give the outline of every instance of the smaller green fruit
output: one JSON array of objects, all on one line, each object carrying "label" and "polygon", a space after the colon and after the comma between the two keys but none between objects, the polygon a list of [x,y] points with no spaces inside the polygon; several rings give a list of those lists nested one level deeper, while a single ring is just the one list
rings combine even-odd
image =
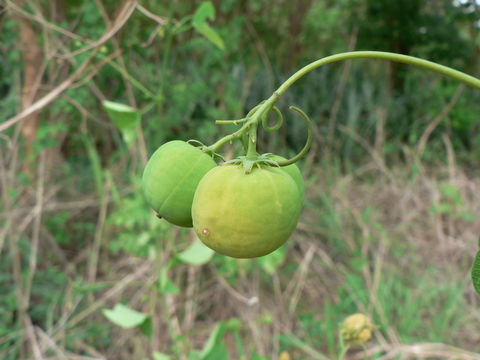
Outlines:
[{"label": "smaller green fruit", "polygon": [[205,174],[217,165],[211,157],[197,148],[183,141],[174,140],[166,143],[158,148],[150,158],[145,168],[142,179],[142,187],[148,203],[157,212],[158,216],[163,218],[169,222],[176,225],[186,227],[192,227],[192,223],[191,208],[194,194],[198,184]]}]

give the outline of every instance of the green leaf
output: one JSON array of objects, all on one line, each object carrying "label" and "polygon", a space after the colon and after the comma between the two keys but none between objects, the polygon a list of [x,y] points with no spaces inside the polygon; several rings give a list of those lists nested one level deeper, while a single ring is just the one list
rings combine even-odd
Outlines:
[{"label": "green leaf", "polygon": [[197,9],[193,16],[192,21],[192,25],[195,26],[200,25],[206,23],[207,20],[215,20],[215,9],[213,5],[210,1],[206,1],[201,3],[201,4]]},{"label": "green leaf", "polygon": [[207,22],[207,20],[215,20],[215,9],[211,2],[207,1],[202,3],[196,11],[192,19],[192,25],[195,29],[198,32],[220,49],[223,50],[225,49],[225,45],[222,39],[218,34]]},{"label": "green leaf", "polygon": [[136,138],[137,134],[137,125],[139,124],[141,117],[140,112],[136,109],[127,105],[119,103],[108,101],[104,101],[103,106],[106,110],[109,116],[113,123],[121,132],[124,139],[126,143],[130,146]]},{"label": "green leaf", "polygon": [[225,51],[225,45],[222,39],[218,34],[211,26],[206,23],[205,23],[198,25],[194,26],[195,30],[201,34],[220,49]]},{"label": "green leaf", "polygon": [[477,293],[480,295],[480,251],[478,251],[474,262],[472,268],[471,274],[473,285]]},{"label": "green leaf", "polygon": [[211,334],[200,354],[200,360],[229,360],[228,352],[225,346],[221,341],[225,331],[225,324],[221,322],[214,328]]},{"label": "green leaf", "polygon": [[257,261],[263,270],[272,276],[276,272],[279,266],[284,262],[285,258],[285,247],[283,246],[275,251],[263,257],[257,258]]},{"label": "green leaf", "polygon": [[113,309],[104,309],[102,312],[105,317],[112,322],[117,325],[124,328],[133,328],[142,325],[149,317],[145,314],[135,311],[124,305],[120,304],[116,304]]},{"label": "green leaf", "polygon": [[240,319],[236,318],[230,318],[225,324],[225,329],[229,330],[236,331],[240,330],[242,326],[242,323]]},{"label": "green leaf", "polygon": [[449,214],[453,212],[453,207],[446,203],[441,203],[436,207],[434,208],[434,212],[440,214]]},{"label": "green leaf", "polygon": [[156,360],[171,360],[171,357],[165,354],[157,352],[154,352],[153,355],[153,359]]},{"label": "green leaf", "polygon": [[168,277],[168,273],[167,275],[168,269],[166,268],[162,268],[159,273],[159,292],[163,294],[178,294],[180,290],[179,289]]},{"label": "green leaf", "polygon": [[186,263],[193,265],[202,265],[208,262],[214,255],[214,251],[206,246],[198,240],[196,240],[186,249],[177,255],[177,258]]},{"label": "green leaf", "polygon": [[455,204],[460,205],[462,202],[460,192],[458,188],[456,186],[448,184],[440,184],[440,189],[443,195],[447,198],[453,201]]},{"label": "green leaf", "polygon": [[153,325],[152,320],[150,316],[148,316],[139,326],[140,331],[149,338],[151,339],[153,335]]}]

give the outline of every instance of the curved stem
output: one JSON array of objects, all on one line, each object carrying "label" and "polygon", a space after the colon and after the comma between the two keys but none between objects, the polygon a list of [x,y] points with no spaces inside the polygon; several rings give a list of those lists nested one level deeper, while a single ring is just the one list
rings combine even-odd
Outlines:
[{"label": "curved stem", "polygon": [[290,109],[295,111],[301,115],[307,126],[307,130],[308,134],[306,143],[300,152],[296,155],[290,159],[286,160],[282,160],[278,161],[278,165],[282,167],[292,164],[303,158],[309,151],[312,144],[313,138],[313,129],[312,122],[306,114],[299,108],[294,106],[290,106]]},{"label": "curved stem", "polygon": [[264,114],[266,115],[262,117],[261,123],[262,121],[262,126],[264,130],[269,132],[278,130],[282,125],[284,120],[281,111],[275,106],[273,106],[272,109],[277,117],[275,123],[271,126],[268,125],[268,114]]},{"label": "curved stem", "polygon": [[480,80],[474,77],[448,67],[426,60],[406,55],[387,52],[375,51],[353,51],[332,55],[313,62],[307,65],[298,71],[289,78],[277,89],[276,93],[279,95],[283,94],[289,87],[302,77],[311,71],[323,65],[339,61],[351,59],[366,58],[382,59],[404,63],[423,68],[442,74],[476,88],[480,89]]},{"label": "curved stem", "polygon": [[226,143],[241,136],[251,125],[256,124],[270,111],[283,93],[298,80],[313,70],[318,68],[323,65],[339,61],[359,58],[370,59],[381,59],[399,62],[408,64],[433,71],[464,83],[475,88],[480,89],[480,80],[474,77],[448,67],[426,60],[406,55],[387,52],[373,51],[353,51],[331,55],[313,62],[300,69],[289,78],[266,100],[250,111],[251,117],[247,116],[247,121],[244,122],[242,127],[234,133],[226,136],[209,147],[213,151],[217,150]]}]

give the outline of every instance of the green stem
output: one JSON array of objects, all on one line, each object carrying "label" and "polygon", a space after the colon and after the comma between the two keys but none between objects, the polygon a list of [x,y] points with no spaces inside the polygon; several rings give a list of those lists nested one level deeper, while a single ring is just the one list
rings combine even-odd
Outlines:
[{"label": "green stem", "polygon": [[348,351],[350,346],[347,344],[345,344],[345,342],[341,332],[340,331],[338,335],[339,337],[339,345],[340,349],[338,356],[338,360],[344,360],[345,356],[346,355]]},{"label": "green stem", "polygon": [[215,152],[227,143],[235,139],[240,135],[239,132],[241,129],[239,131],[235,132],[224,137],[220,139],[216,142],[208,147],[208,149],[214,152]]},{"label": "green stem", "polygon": [[423,68],[439,73],[451,78],[459,81],[476,88],[480,89],[480,80],[464,73],[442,65],[426,60],[406,55],[386,52],[374,51],[355,51],[336,54],[315,61],[307,65],[298,71],[285,81],[276,91],[278,95],[282,95],[289,87],[302,77],[311,71],[323,65],[339,61],[351,59],[366,58],[381,59],[404,63]]},{"label": "green stem", "polygon": [[[124,69],[119,66],[115,61],[111,60],[110,60],[106,63],[109,65],[119,72],[125,77],[129,80],[132,85],[139,90],[148,98],[154,98],[154,94],[148,89],[139,81],[136,79],[131,75]],[[105,57],[104,56],[98,55],[101,59],[105,59]]]},{"label": "green stem", "polygon": [[344,360],[345,356],[347,353],[349,349],[349,347],[348,345],[346,346],[342,344],[338,357],[338,360]]},{"label": "green stem", "polygon": [[258,125],[258,123],[273,107],[283,93],[298,80],[313,70],[327,64],[345,60],[362,58],[367,59],[380,59],[394,61],[408,64],[433,71],[464,83],[475,88],[480,89],[480,80],[464,73],[442,65],[426,60],[406,55],[387,52],[373,51],[356,51],[337,54],[326,57],[313,62],[307,65],[295,73],[289,78],[265,101],[256,107],[256,111],[253,114],[243,125],[239,130],[219,140],[214,144],[209,147],[211,150],[216,151],[226,143],[236,138],[240,138],[242,134],[254,124]]},{"label": "green stem", "polygon": [[221,125],[237,125],[243,123],[247,121],[247,118],[241,118],[243,119],[233,120],[216,120],[215,123]]},{"label": "green stem", "polygon": [[248,140],[248,146],[246,158],[249,160],[254,160],[257,156],[256,146],[257,144],[257,129],[258,123],[254,123],[250,125]]},{"label": "green stem", "polygon": [[257,124],[260,120],[260,114],[268,111],[275,103],[278,99],[278,96],[274,93],[269,99],[260,104],[255,107],[248,113],[253,115],[249,118],[247,114],[247,120],[240,129],[235,132],[228,135],[220,139],[215,143],[208,147],[209,150],[215,152],[219,149],[224,145],[229,142],[236,139],[241,139],[241,135],[246,131],[253,122]]}]

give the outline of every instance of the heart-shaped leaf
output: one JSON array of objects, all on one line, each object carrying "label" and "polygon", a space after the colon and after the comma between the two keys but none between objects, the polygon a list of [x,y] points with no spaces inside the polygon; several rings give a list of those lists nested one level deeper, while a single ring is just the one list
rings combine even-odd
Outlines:
[{"label": "heart-shaped leaf", "polygon": [[130,106],[124,104],[108,101],[104,101],[103,106],[107,112],[114,125],[120,130],[125,141],[127,145],[131,145],[136,138],[137,134],[137,125],[139,124],[141,117],[140,112],[136,109]]},{"label": "heart-shaped leaf", "polygon": [[201,241],[197,240],[192,243],[189,247],[177,255],[177,258],[186,263],[193,265],[202,265],[208,262],[214,255],[214,251],[206,246],[201,242]]},{"label": "heart-shaped leaf", "polygon": [[120,304],[116,304],[113,309],[104,309],[102,312],[105,317],[115,324],[121,327],[126,328],[133,328],[141,325],[150,317],[143,313],[135,311],[128,307],[124,305]]}]

